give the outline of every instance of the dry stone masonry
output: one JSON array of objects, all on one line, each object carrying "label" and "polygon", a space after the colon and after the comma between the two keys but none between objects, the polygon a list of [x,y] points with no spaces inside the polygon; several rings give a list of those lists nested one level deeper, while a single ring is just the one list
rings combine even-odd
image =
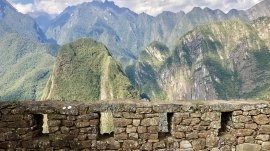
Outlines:
[{"label": "dry stone masonry", "polygon": [[[135,150],[143,150],[148,151],[152,150],[169,151],[261,151],[270,151],[270,104],[266,102],[242,101],[232,101],[224,102],[220,101],[200,102],[181,102],[169,104],[159,103],[147,103],[136,101],[127,101],[115,103],[109,102],[90,103],[82,102],[45,101],[43,102],[0,102],[0,150],[62,150],[118,150],[122,151]],[[99,126],[104,121],[100,121],[100,116],[102,112],[111,112],[113,116],[111,120],[113,121],[113,132],[109,134],[101,134]],[[44,115],[48,116],[48,133],[44,132],[43,127],[42,128]]]}]

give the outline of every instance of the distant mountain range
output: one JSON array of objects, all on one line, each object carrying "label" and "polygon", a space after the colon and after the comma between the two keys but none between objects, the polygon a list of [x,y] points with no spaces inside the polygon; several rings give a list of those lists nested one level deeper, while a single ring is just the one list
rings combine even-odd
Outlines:
[{"label": "distant mountain range", "polygon": [[[270,10],[270,0],[265,0],[247,10],[232,10],[227,13],[217,10],[196,7],[187,13],[181,12],[176,13],[164,12],[154,17],[144,13],[138,14],[126,8],[121,8],[109,1],[94,1],[67,8],[52,21],[45,13],[35,19],[40,26],[30,17],[17,12],[6,0],[0,0],[0,100],[21,100],[30,99],[34,100],[47,99],[74,99],[135,98],[136,91],[131,85],[138,89],[142,97],[154,100],[179,100],[183,99],[194,100],[247,98],[267,98],[270,85],[270,57],[269,53],[270,43],[269,22]],[[102,57],[98,60],[90,57],[95,54]],[[102,67],[108,64],[108,57],[110,69],[106,70]],[[84,65],[90,63],[89,66],[95,65],[99,70]],[[72,66],[68,70],[62,71],[66,65]],[[63,45],[58,55],[58,45]],[[78,55],[81,51],[86,51],[82,56]],[[101,94],[111,94],[105,97]],[[63,64],[67,59],[72,59]],[[102,85],[107,88],[101,89]],[[83,59],[84,55],[89,57]],[[109,72],[104,74],[104,70]],[[90,38],[95,40],[84,39]]]},{"label": "distant mountain range", "polygon": [[52,21],[52,23],[45,32],[48,38],[54,39],[61,45],[83,37],[87,37],[95,39],[105,44],[109,49],[113,56],[115,56],[121,63],[124,66],[137,59],[140,52],[153,41],[158,41],[167,44],[170,48],[174,47],[176,40],[195,27],[213,22],[235,19],[239,19],[245,21],[250,21],[262,16],[269,16],[270,14],[269,10],[270,4],[270,0],[266,0],[245,11],[239,10],[230,10],[227,14],[219,10],[212,10],[208,8],[203,9],[196,7],[188,13],[181,12],[177,13],[168,12],[164,12],[156,16],[157,17],[150,16],[144,13],[138,14],[126,8],[120,8],[112,2],[108,1],[103,2],[99,1],[84,3],[80,5],[66,8],[61,14]]}]

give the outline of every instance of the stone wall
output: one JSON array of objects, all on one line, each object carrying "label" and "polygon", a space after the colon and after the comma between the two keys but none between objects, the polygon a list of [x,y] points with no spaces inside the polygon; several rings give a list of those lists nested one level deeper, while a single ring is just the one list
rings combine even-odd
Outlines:
[{"label": "stone wall", "polygon": [[[270,104],[266,102],[258,102],[236,101],[224,102],[220,101],[200,102],[186,103],[188,102],[180,102],[172,104],[156,103],[143,103],[136,101],[127,101],[115,103],[107,102],[94,103],[51,101],[46,101],[42,102],[0,102],[0,150],[58,150],[62,149],[67,150],[139,150],[162,150],[197,151],[202,150],[209,151],[229,151],[233,150],[240,151],[270,151]],[[112,113],[112,118],[107,120],[112,120],[114,125],[113,132],[109,134],[100,134],[99,124],[103,121],[100,121],[100,116],[102,112],[108,112]],[[47,115],[48,119],[49,133],[43,133],[42,123],[43,115]]]}]

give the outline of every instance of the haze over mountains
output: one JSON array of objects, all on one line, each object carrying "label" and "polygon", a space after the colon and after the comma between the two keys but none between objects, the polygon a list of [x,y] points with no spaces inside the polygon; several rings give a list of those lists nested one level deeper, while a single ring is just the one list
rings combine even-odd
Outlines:
[{"label": "haze over mountains", "polygon": [[[107,48],[112,57],[111,59],[114,65],[109,68],[110,73],[104,75],[109,75],[113,73],[121,75],[121,79],[128,77],[131,82],[126,81],[124,85],[135,86],[141,93],[153,100],[178,100],[182,99],[195,100],[247,98],[266,98],[269,90],[270,82],[269,28],[270,24],[268,16],[270,16],[270,0],[265,0],[246,11],[240,10],[231,10],[227,14],[219,10],[203,9],[196,7],[188,13],[181,12],[177,13],[164,12],[154,17],[143,13],[139,15],[126,8],[121,8],[108,1],[102,2],[96,1],[85,3],[67,8],[50,23],[46,22],[42,23],[43,32],[31,17],[17,12],[13,7],[4,0],[0,0],[0,38],[4,40],[0,44],[1,75],[0,84],[0,95],[4,101],[13,99],[20,100],[27,99],[40,100],[42,92],[44,98],[65,99],[100,99],[100,89],[90,98],[80,97],[85,94],[78,93],[63,95],[59,93],[64,89],[53,89],[44,83],[49,80],[48,85],[56,77],[66,78],[73,75],[74,80],[82,81],[91,79],[78,76],[74,73],[92,76],[99,75],[91,80],[97,82],[96,89],[103,83],[101,69],[91,73],[82,71],[90,69],[78,64],[99,64],[103,66],[106,62],[99,62],[89,55],[88,59],[68,62],[75,68],[70,72],[58,72],[60,60],[65,60],[65,57],[81,58],[75,55],[68,56],[62,55],[68,46],[73,46],[70,50],[79,53],[81,48],[72,48],[75,43],[67,44],[82,38],[91,38],[103,43],[106,47],[100,52],[94,52],[101,55]],[[70,93],[73,88],[77,93],[82,89],[92,89],[93,85],[78,86],[73,82],[67,83]],[[92,53],[92,44],[97,45],[91,40],[80,40],[88,54]],[[60,45],[68,44],[60,49],[59,56],[53,68],[57,46],[53,43],[53,39]],[[114,84],[109,84],[115,80],[115,75],[109,82],[105,81],[111,87],[105,91],[118,91]],[[129,90],[123,94],[134,93],[134,89],[123,88],[123,92]],[[65,85],[61,80],[57,85]],[[56,97],[49,97],[50,92]],[[119,61],[119,67],[115,60]],[[46,87],[45,92],[42,90]]]}]

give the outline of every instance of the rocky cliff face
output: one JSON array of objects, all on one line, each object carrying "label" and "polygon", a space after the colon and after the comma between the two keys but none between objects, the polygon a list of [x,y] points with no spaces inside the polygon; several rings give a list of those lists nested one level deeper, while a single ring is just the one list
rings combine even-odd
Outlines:
[{"label": "rocky cliff face", "polygon": [[[159,73],[159,84],[166,93],[170,100],[189,99],[195,100],[224,99],[228,99],[252,97],[258,97],[269,89],[269,78],[270,74],[269,69],[270,58],[269,47],[267,46],[268,36],[264,35],[251,25],[238,21],[227,21],[199,27],[182,37],[172,55],[166,62],[163,69]],[[262,19],[257,21],[253,26],[261,26],[257,28],[262,31],[269,31],[268,26],[265,25],[267,19]],[[264,27],[268,27],[263,30]]]},{"label": "rocky cliff face", "polygon": [[65,45],[61,48],[57,58],[51,75],[44,92],[42,99],[70,100],[100,100],[122,98],[137,98],[137,91],[133,87],[119,66],[109,53],[107,49],[104,45],[93,40],[87,39],[81,39],[74,42]]}]

